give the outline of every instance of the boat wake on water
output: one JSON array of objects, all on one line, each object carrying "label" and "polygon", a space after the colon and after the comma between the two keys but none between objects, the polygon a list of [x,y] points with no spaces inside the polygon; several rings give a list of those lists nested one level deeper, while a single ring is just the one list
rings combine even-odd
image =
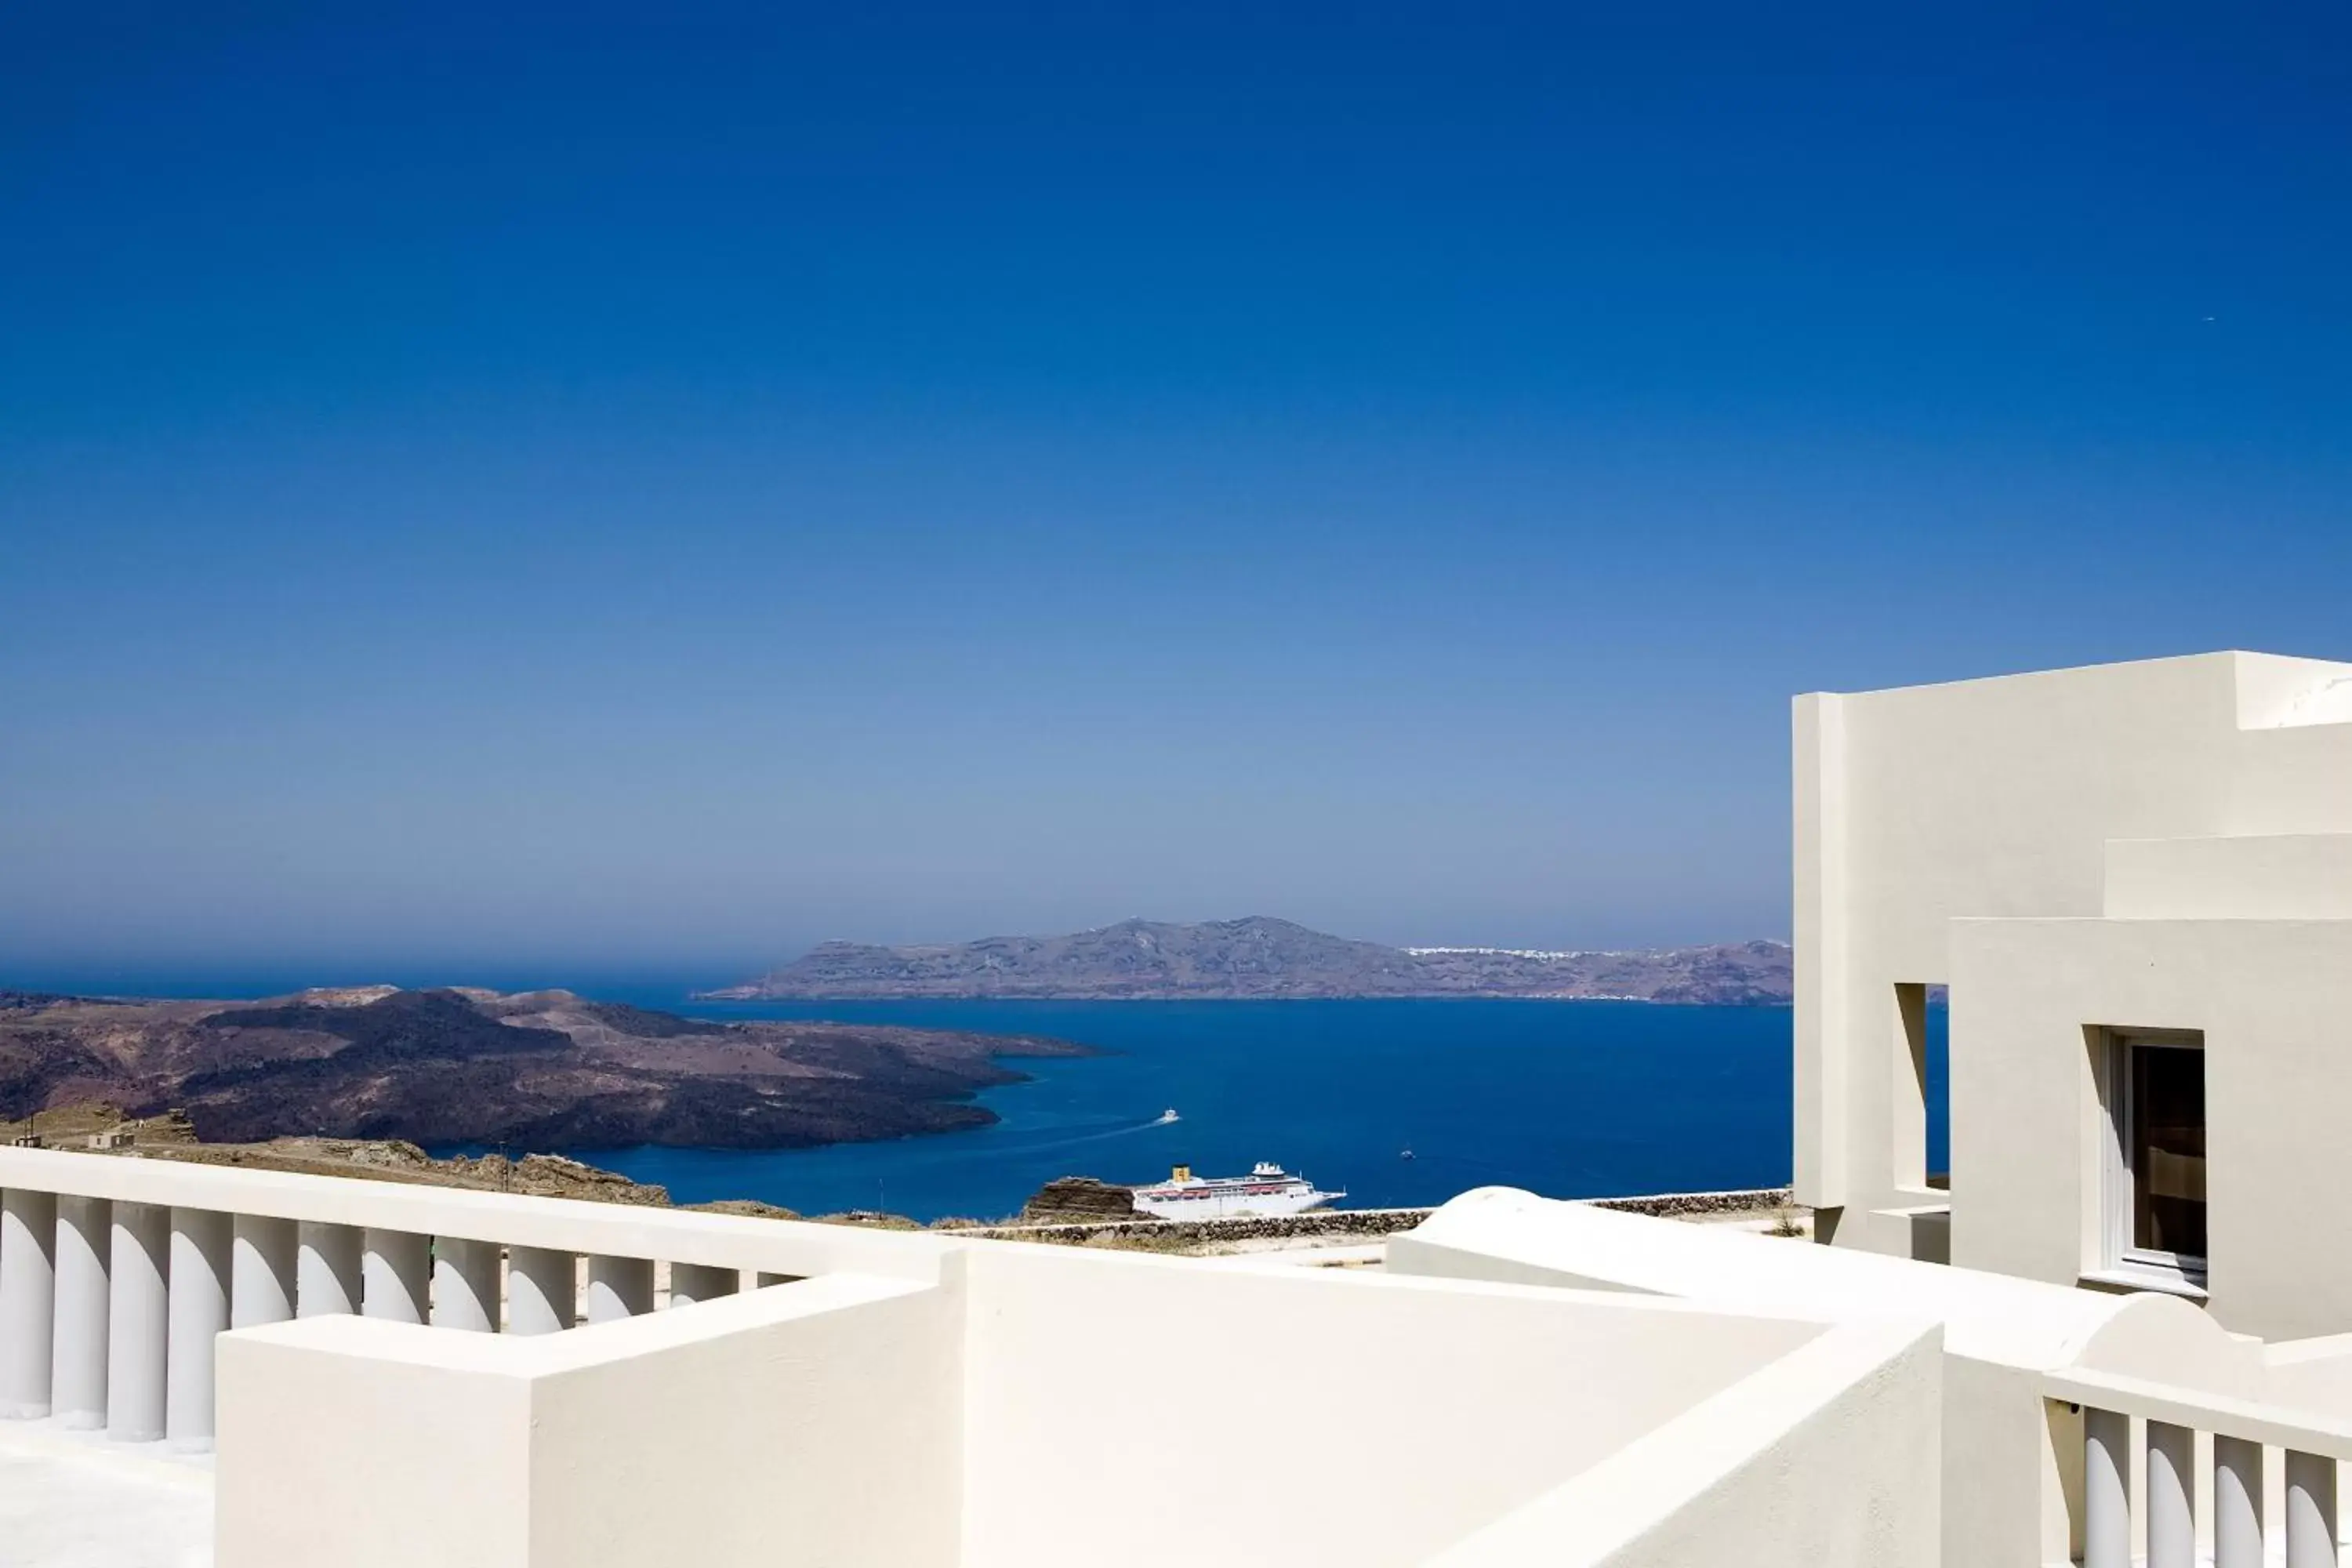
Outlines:
[{"label": "boat wake on water", "polygon": [[1021,1147],[1026,1151],[1052,1150],[1129,1136],[1170,1124],[1181,1119],[1171,1110],[1158,1117],[1140,1122],[1126,1123],[1102,1130],[1060,1138],[1050,1138],[1038,1142],[1023,1143]]}]

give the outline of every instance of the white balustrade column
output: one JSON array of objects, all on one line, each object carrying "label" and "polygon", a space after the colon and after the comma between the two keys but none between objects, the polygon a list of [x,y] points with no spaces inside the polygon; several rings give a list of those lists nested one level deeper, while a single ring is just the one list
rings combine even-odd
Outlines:
[{"label": "white balustrade column", "polygon": [[78,1429],[101,1429],[107,1423],[111,1206],[107,1200],[62,1194],[58,1197],[55,1248],[56,1289],[53,1336],[52,1410],[60,1426]]},{"label": "white balustrade column", "polygon": [[2194,1522],[2194,1435],[2189,1428],[2149,1419],[2146,1425],[2147,1461],[2147,1568],[2196,1568],[2196,1535]]},{"label": "white balustrade column", "polygon": [[230,1301],[230,1327],[242,1328],[288,1321],[295,1316],[299,1287],[299,1229],[295,1221],[238,1214],[233,1220]]},{"label": "white balustrade column", "polygon": [[677,1308],[738,1293],[740,1284],[740,1271],[718,1267],[673,1263],[670,1269],[671,1284],[670,1305]]},{"label": "white balustrade column", "polygon": [[2214,1439],[2214,1568],[2263,1568],[2263,1514],[2264,1486],[2264,1450],[2260,1443],[2217,1434]]},{"label": "white balustrade column", "polygon": [[305,1221],[299,1223],[296,1269],[296,1315],[300,1318],[331,1315],[355,1315],[360,1312],[363,1295],[362,1231],[355,1226]]},{"label": "white balustrade column", "polygon": [[650,1259],[600,1256],[590,1257],[583,1315],[590,1325],[651,1312],[655,1305],[655,1263]]},{"label": "white balustrade column", "polygon": [[391,1321],[422,1324],[427,1321],[430,1238],[423,1235],[369,1227],[364,1232],[362,1265],[362,1312],[365,1317]]},{"label": "white balustrade column", "polygon": [[499,1326],[499,1248],[492,1242],[443,1237],[436,1239],[433,1246],[433,1288],[430,1321],[434,1326],[472,1331],[496,1332]]},{"label": "white balustrade column", "polygon": [[508,1250],[507,1331],[512,1334],[541,1334],[565,1331],[574,1326],[577,1288],[577,1257],[570,1252],[520,1247]]},{"label": "white balustrade column", "polygon": [[37,1419],[50,1415],[54,1348],[56,1202],[52,1194],[11,1188],[0,1195],[0,1418]]},{"label": "white balustrade column", "polygon": [[176,1448],[205,1451],[212,1447],[215,1428],[215,1338],[230,1326],[233,1226],[229,1214],[175,1206],[170,1210],[169,1315],[165,1436]]},{"label": "white balustrade column", "polygon": [[2285,1568],[2337,1568],[2336,1501],[2336,1463],[2334,1458],[2288,1449],[2284,1456]]},{"label": "white balustrade column", "polygon": [[2084,1486],[2084,1568],[2132,1568],[2132,1550],[2129,1498],[2129,1418],[2124,1414],[2086,1407],[2083,1410],[2085,1442]]},{"label": "white balustrade column", "polygon": [[106,1426],[109,1438],[118,1441],[154,1441],[165,1436],[170,1215],[167,1208],[149,1204],[118,1203],[112,1206]]}]

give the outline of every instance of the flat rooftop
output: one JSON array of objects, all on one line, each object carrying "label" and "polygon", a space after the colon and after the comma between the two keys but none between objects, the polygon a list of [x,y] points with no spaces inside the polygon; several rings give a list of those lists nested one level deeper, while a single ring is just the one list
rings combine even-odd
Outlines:
[{"label": "flat rooftop", "polygon": [[169,1454],[161,1443],[117,1443],[99,1432],[66,1431],[49,1420],[0,1421],[0,1564],[66,1568],[212,1568],[214,1489],[210,1456]]}]

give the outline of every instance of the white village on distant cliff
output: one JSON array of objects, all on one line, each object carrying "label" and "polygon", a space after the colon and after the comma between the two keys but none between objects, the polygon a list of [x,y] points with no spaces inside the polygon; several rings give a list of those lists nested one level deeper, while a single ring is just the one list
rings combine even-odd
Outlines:
[{"label": "white village on distant cliff", "polygon": [[[1798,700],[1794,714],[1796,952],[1794,1192],[1816,1240],[1484,1188],[1365,1246],[1199,1258],[604,1204],[23,1147],[0,1152],[0,1557],[13,1562],[518,1568],[757,1563],[855,1568],[1174,1568],[1263,1563],[1370,1568],[1911,1568],[2056,1564],[2315,1568],[2340,1561],[2339,1465],[2352,1458],[2352,1251],[2333,1247],[2352,1127],[2352,666],[2229,653]],[[1927,1169],[1927,1008],[1949,987],[1951,1171]]]}]

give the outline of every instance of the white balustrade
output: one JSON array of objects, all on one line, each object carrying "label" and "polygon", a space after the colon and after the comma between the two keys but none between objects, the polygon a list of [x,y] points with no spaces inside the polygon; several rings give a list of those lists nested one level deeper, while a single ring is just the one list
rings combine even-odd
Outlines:
[{"label": "white balustrade", "polygon": [[231,1275],[230,1327],[242,1328],[287,1321],[295,1317],[299,1275],[299,1228],[296,1221],[240,1214],[234,1217]]},{"label": "white balustrade", "polygon": [[229,1215],[201,1209],[175,1207],[171,1210],[168,1285],[167,1393],[164,1436],[174,1447],[194,1450],[209,1449],[214,1436],[215,1380],[214,1338],[230,1326],[233,1222]]},{"label": "white balustrade", "polygon": [[[2194,1455],[2198,1431],[2211,1433],[2211,1538],[2213,1568],[2254,1568],[2283,1560],[2285,1568],[2338,1568],[2336,1479],[2339,1460],[2352,1460],[2352,1422],[2201,1391],[2092,1372],[2074,1371],[2050,1374],[2051,1394],[2082,1409],[2084,1447],[2080,1500],[2084,1568],[2133,1568],[2134,1520],[2129,1491],[2131,1421],[2137,1415],[2145,1421],[2145,1494],[2141,1500],[2147,1568],[2194,1568],[2199,1562]],[[2284,1509],[2270,1543],[2284,1550],[2266,1556],[2264,1506],[2266,1450],[2275,1447],[2284,1457]]]},{"label": "white balustrade", "polygon": [[655,1308],[655,1265],[651,1259],[601,1256],[590,1257],[584,1314],[587,1322],[593,1324],[648,1313]]},{"label": "white balustrade", "polygon": [[434,1326],[472,1331],[496,1332],[499,1324],[499,1247],[485,1241],[444,1237],[437,1240],[432,1248],[433,1265],[431,1322]]},{"label": "white balustrade", "polygon": [[215,1441],[216,1398],[215,1340],[221,1332],[335,1313],[485,1332],[542,1335],[649,1313],[656,1307],[656,1258],[670,1258],[670,1304],[683,1306],[844,1269],[918,1279],[936,1279],[944,1251],[935,1241],[638,1208],[45,1151],[0,1150],[0,1418],[53,1418],[60,1426],[105,1430],[110,1439],[204,1450]]},{"label": "white balustrade", "polygon": [[2332,1458],[2289,1449],[2284,1459],[2285,1568],[2337,1568],[2336,1461]]},{"label": "white balustrade", "polygon": [[508,1252],[507,1332],[528,1335],[562,1331],[574,1326],[579,1258],[572,1252],[517,1246]]},{"label": "white balustrade", "polygon": [[2152,1419],[2147,1422],[2147,1568],[2195,1568],[2196,1533],[2194,1520],[2194,1435],[2189,1428]]},{"label": "white balustrade", "polygon": [[111,1205],[109,1200],[63,1193],[58,1197],[55,1253],[56,1289],[53,1326],[52,1408],[58,1424],[70,1428],[98,1429],[107,1422]]},{"label": "white balustrade", "polygon": [[362,1297],[362,1231],[357,1226],[304,1220],[298,1223],[297,1290],[296,1313],[300,1318],[331,1315],[358,1315]]},{"label": "white balustrade", "polygon": [[152,1204],[119,1203],[113,1205],[110,1248],[110,1311],[107,1324],[106,1427],[110,1438],[119,1441],[152,1441],[164,1436],[167,1394],[169,1209]]},{"label": "white balustrade", "polygon": [[2220,1434],[2214,1439],[2214,1568],[2263,1568],[2263,1513],[2264,1492],[2264,1449],[2260,1443]]},{"label": "white balustrade", "polygon": [[402,1231],[368,1226],[364,1233],[362,1261],[362,1314],[369,1319],[419,1324],[428,1321],[430,1237]]},{"label": "white balustrade", "polygon": [[52,1194],[12,1189],[0,1195],[0,1417],[21,1419],[46,1417],[50,1414],[53,1363],[56,1201]]},{"label": "white balustrade", "polygon": [[2084,1494],[2084,1568],[2131,1568],[2132,1550],[2129,1492],[2129,1416],[2116,1412],[2087,1407],[2084,1412],[2085,1444]]},{"label": "white balustrade", "polygon": [[670,1305],[675,1308],[737,1294],[740,1286],[740,1270],[700,1265],[676,1263],[671,1268]]}]

